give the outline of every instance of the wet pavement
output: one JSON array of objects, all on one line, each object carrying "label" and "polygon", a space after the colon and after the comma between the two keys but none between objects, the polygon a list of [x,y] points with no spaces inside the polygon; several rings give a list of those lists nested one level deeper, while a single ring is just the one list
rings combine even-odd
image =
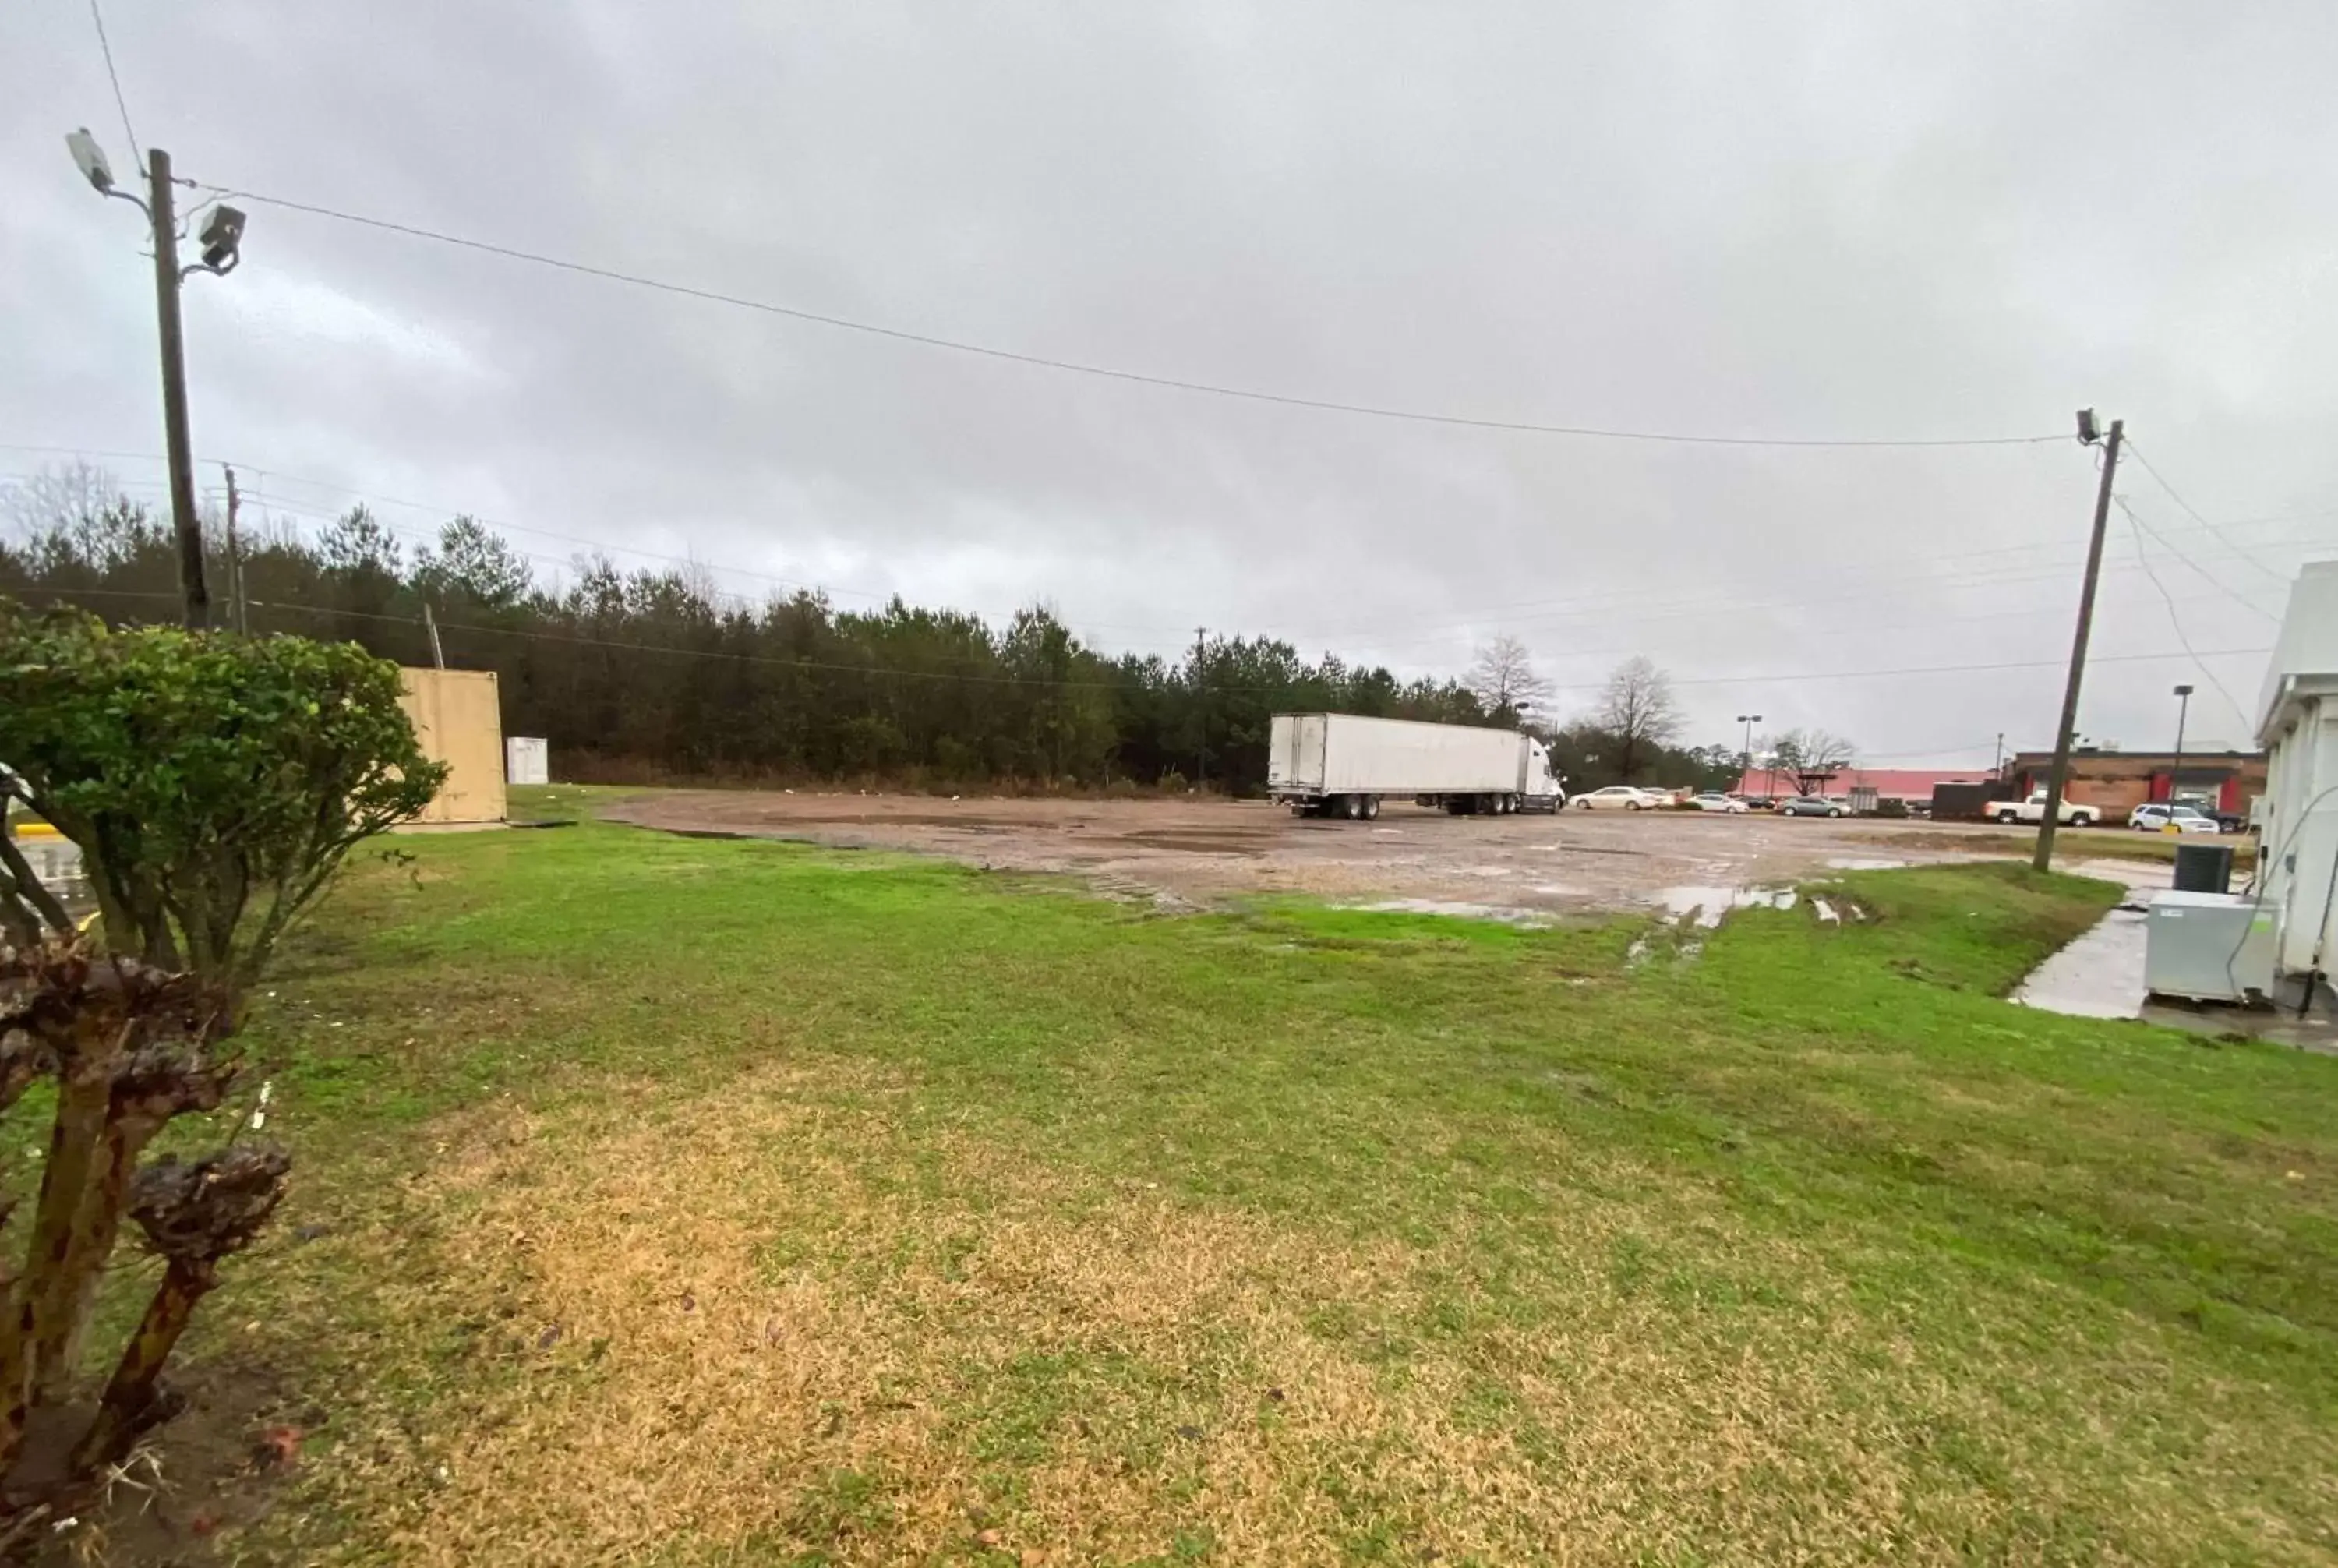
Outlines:
[{"label": "wet pavement", "polygon": [[2075,1016],[2132,1019],[2196,1034],[2256,1039],[2338,1054],[2338,1002],[2325,991],[2302,1018],[2297,1014],[2301,993],[2292,987],[2276,1006],[2248,1007],[2236,1004],[2154,1000],[2145,991],[2149,900],[2154,891],[2171,884],[2172,867],[2145,863],[2088,862],[2072,869],[2127,885],[2130,895],[2092,928],[2045,961],[2024,982],[2011,998],[2018,1004]]}]

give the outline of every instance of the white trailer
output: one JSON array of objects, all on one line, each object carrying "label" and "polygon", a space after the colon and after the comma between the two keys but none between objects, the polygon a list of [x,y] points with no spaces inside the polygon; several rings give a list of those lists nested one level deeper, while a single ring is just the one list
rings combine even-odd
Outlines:
[{"label": "white trailer", "polygon": [[1500,815],[1521,810],[1557,811],[1566,799],[1543,743],[1513,730],[1325,713],[1275,715],[1272,722],[1268,779],[1271,797],[1292,806],[1294,813],[1370,819],[1386,799],[1409,799],[1457,814]]}]

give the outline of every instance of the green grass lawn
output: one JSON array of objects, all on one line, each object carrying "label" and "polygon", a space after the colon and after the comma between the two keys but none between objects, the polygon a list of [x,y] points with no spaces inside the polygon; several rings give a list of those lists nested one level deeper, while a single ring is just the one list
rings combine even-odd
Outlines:
[{"label": "green grass lawn", "polygon": [[2315,1562],[2338,1554],[2338,1061],[2018,1009],[1998,999],[2030,964],[2097,917],[2116,889],[1999,864],[1849,875],[1829,895],[1866,917],[1828,926],[1806,904],[1687,934],[1627,920],[1542,931],[1284,904],[1174,918],[1054,884],[891,857],[660,835],[590,822],[539,831],[410,838],[358,871],[287,960],[249,1035],[300,1181],[277,1232],[205,1309],[196,1365],[259,1382],[315,1427],[269,1513],[221,1544],[250,1562],[1223,1563]]}]

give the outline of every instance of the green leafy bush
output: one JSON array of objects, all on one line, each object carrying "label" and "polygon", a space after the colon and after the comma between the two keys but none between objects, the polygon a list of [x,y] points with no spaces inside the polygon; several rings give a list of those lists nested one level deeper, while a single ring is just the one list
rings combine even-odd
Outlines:
[{"label": "green leafy bush", "polygon": [[401,707],[398,668],[355,647],[284,636],[256,640],[155,626],[112,631],[84,612],[34,612],[0,598],[0,760],[14,777],[8,787],[81,848],[109,946],[167,970],[186,969],[235,998],[250,986],[285,931],[315,901],[354,844],[421,811],[445,778],[445,768],[424,758]]}]

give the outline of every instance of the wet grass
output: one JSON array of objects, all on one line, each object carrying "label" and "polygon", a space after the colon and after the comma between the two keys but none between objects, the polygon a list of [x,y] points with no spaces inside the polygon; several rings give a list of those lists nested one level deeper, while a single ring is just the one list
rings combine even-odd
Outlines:
[{"label": "wet grass", "polygon": [[1174,918],[1043,882],[896,857],[661,835],[589,823],[561,831],[418,838],[361,868],[294,954],[251,1032],[303,1176],[279,1237],[242,1265],[197,1350],[287,1367],[328,1420],[277,1510],[229,1549],[253,1561],[1216,1562],[2320,1561],[2337,1549],[2338,1062],[2015,1008],[1999,999],[2034,962],[2097,917],[2117,889],[1999,864],[1845,875],[1832,894],[1867,917],[1828,926],[1803,906],[1734,914],[1695,957],[1626,966],[1637,920],[1542,929],[1282,904]]}]

